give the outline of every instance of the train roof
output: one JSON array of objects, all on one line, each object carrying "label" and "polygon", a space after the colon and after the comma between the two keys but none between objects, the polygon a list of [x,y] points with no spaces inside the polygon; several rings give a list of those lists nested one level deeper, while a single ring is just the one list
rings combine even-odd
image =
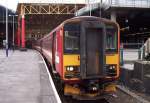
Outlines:
[{"label": "train roof", "polygon": [[87,21],[92,21],[99,20],[105,23],[110,23],[116,25],[118,26],[116,27],[119,27],[118,23],[115,22],[108,19],[98,17],[92,16],[78,16],[76,17],[75,17],[68,19],[63,22],[49,33],[47,34],[49,35],[45,35],[43,39],[42,37],[41,40],[48,37],[51,33],[55,32],[58,28],[62,27],[66,24],[70,22],[74,22]]},{"label": "train roof", "polygon": [[[77,16],[79,17],[74,17],[70,19],[68,19],[62,23],[64,25],[66,23],[74,21],[84,21],[82,20],[88,21],[92,21],[99,20],[106,23],[112,23],[118,25],[117,23],[108,19],[103,18],[99,17],[91,16]],[[62,24],[60,24],[60,25],[61,25]]]}]

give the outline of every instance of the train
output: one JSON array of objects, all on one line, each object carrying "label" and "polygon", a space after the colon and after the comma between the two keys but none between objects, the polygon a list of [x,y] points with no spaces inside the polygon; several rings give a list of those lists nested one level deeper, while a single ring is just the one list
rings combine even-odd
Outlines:
[{"label": "train", "polygon": [[44,56],[51,66],[52,73],[57,76],[60,82],[60,88],[62,88],[64,95],[68,95],[78,99],[84,98],[88,98],[95,99],[93,98],[103,97],[110,94],[115,93],[116,89],[116,81],[119,77],[120,70],[119,69],[119,63],[120,55],[119,57],[120,37],[119,26],[117,23],[110,20],[98,17],[90,16],[78,16],[80,17],[75,17],[68,19],[63,22],[48,34],[35,42],[34,47],[37,50]]}]

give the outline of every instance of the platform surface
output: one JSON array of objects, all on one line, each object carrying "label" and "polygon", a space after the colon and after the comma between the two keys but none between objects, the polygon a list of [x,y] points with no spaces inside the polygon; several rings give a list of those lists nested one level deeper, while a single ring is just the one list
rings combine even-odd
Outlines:
[{"label": "platform surface", "polygon": [[37,51],[33,50],[29,50],[26,52],[17,51],[17,50],[13,52],[14,51],[9,51],[9,57],[7,57],[5,56],[5,52],[4,50],[0,50],[0,103],[56,103],[58,102],[57,98],[56,93],[52,88],[52,83],[50,82],[48,73],[46,69],[45,63],[40,55]]}]

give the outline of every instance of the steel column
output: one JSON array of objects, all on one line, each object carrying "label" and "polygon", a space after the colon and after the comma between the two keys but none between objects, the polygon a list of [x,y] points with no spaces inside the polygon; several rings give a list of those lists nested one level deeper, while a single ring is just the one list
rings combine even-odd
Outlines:
[{"label": "steel column", "polygon": [[8,51],[9,47],[8,46],[8,8],[6,6],[6,57],[8,57]]},{"label": "steel column", "polygon": [[20,47],[20,17],[18,15],[18,25],[17,38],[17,46]]},{"label": "steel column", "polygon": [[21,47],[24,48],[25,48],[25,17],[26,16],[22,15],[22,33],[21,38],[22,36],[21,43],[22,43]]},{"label": "steel column", "polygon": [[14,18],[15,16],[13,14],[13,51],[14,49],[14,44],[15,46],[14,39]]}]

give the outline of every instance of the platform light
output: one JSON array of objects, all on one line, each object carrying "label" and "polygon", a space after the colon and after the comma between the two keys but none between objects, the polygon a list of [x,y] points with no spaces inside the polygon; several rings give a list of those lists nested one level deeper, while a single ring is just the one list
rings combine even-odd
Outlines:
[{"label": "platform light", "polygon": [[8,45],[8,9],[7,0],[6,1],[6,57],[8,57],[8,48],[9,50]]},{"label": "platform light", "polygon": [[128,19],[125,19],[125,22],[128,23],[129,22]]}]

